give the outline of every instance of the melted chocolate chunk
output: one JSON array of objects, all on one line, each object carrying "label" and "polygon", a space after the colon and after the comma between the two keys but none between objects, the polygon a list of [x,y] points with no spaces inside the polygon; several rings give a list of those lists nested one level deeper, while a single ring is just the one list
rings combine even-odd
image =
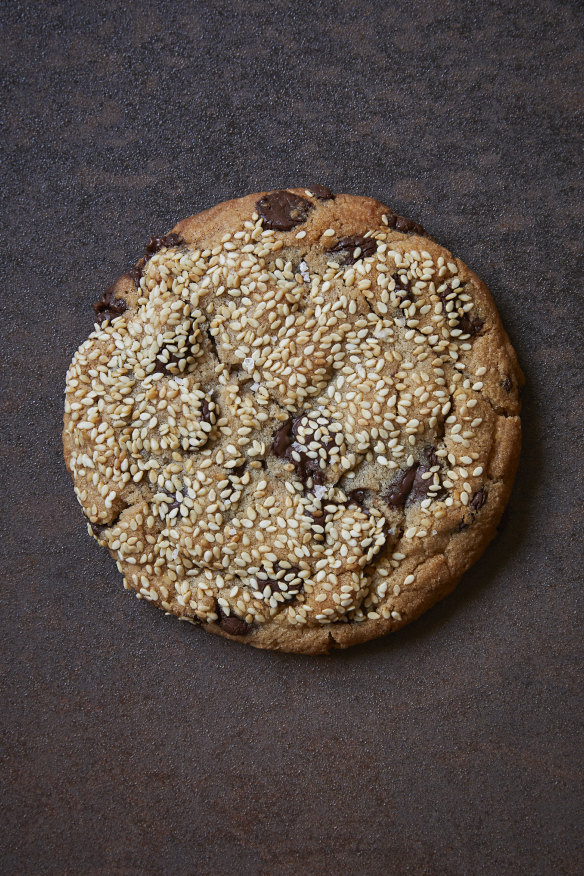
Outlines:
[{"label": "melted chocolate chunk", "polygon": [[272,229],[282,231],[288,231],[297,225],[303,223],[314,206],[311,202],[306,199],[286,190],[281,190],[270,193],[259,199],[256,203],[256,210],[263,221],[265,229]]},{"label": "melted chocolate chunk", "polygon": [[421,464],[416,469],[415,474],[409,494],[406,501],[406,505],[412,504],[427,497],[428,493],[428,489],[432,482],[432,478],[424,479],[422,476],[429,471],[429,466]]},{"label": "melted chocolate chunk", "polygon": [[469,506],[475,513],[482,508],[486,501],[487,495],[485,488],[480,488],[474,495],[469,504]]},{"label": "melted chocolate chunk", "polygon": [[115,298],[113,289],[115,287],[112,285],[103,293],[99,300],[92,305],[96,316],[96,320],[100,325],[106,320],[112,321],[112,320],[126,311],[127,307],[126,302],[122,299]]},{"label": "melted chocolate chunk", "polygon": [[[393,507],[404,507],[429,496],[429,489],[433,482],[433,477],[423,478],[424,474],[428,473],[432,467],[441,464],[433,446],[428,445],[424,450],[420,461],[401,473],[391,485],[386,497],[387,503]],[[445,495],[445,491],[441,490],[432,494],[433,498],[439,498]]]},{"label": "melted chocolate chunk", "polygon": [[384,538],[383,542],[379,545],[378,545],[369,561],[368,566],[375,562],[386,548],[387,544],[388,537],[390,529],[389,524],[386,519],[383,524],[382,531]]},{"label": "melted chocolate chunk", "polygon": [[179,246],[184,243],[184,242],[180,235],[175,233],[171,233],[161,236],[152,236],[146,246],[146,255],[147,259],[159,251],[163,248],[169,248]]},{"label": "melted chocolate chunk", "polygon": [[139,286],[141,275],[142,277],[143,270],[147,261],[146,257],[141,257],[138,261],[134,267],[129,271],[129,275],[137,287]]},{"label": "melted chocolate chunk", "polygon": [[386,496],[386,500],[389,505],[396,508],[404,507],[413,485],[418,465],[417,463],[401,473],[397,479],[392,483]]},{"label": "melted chocolate chunk", "polygon": [[[347,265],[355,264],[359,259],[372,256],[377,250],[377,241],[373,238],[366,238],[360,235],[356,235],[350,237],[342,238],[327,252],[337,254],[342,254],[342,264]],[[361,251],[355,258],[354,253],[358,247]]]},{"label": "melted chocolate chunk", "polygon": [[[449,300],[454,301],[454,298],[448,299],[448,295],[452,294],[452,290],[448,289],[438,292],[438,296],[443,304],[443,312],[446,313],[446,306]],[[450,314],[454,313],[450,310]]]},{"label": "melted chocolate chunk", "polygon": [[[433,477],[427,478],[423,478],[424,474],[430,471],[432,467],[440,465],[440,459],[436,456],[435,447],[428,445],[424,449],[422,458],[416,472],[410,493],[407,499],[407,506],[430,495],[429,490],[433,483]],[[447,493],[443,488],[438,491],[435,491],[431,494],[434,499],[442,498]]]},{"label": "melted chocolate chunk", "polygon": [[137,286],[138,286],[146,264],[153,255],[163,248],[168,248],[183,245],[184,241],[177,233],[170,233],[169,234],[160,236],[152,236],[148,242],[145,249],[146,253],[144,257],[140,258],[134,267],[128,274]]},{"label": "melted chocolate chunk", "polygon": [[201,420],[210,424],[211,422],[211,415],[210,406],[208,401],[205,397],[201,403]]},{"label": "melted chocolate chunk", "polygon": [[308,189],[317,199],[322,200],[327,200],[334,199],[335,195],[324,185],[317,184],[308,187]]},{"label": "melted chocolate chunk", "polygon": [[455,302],[456,298],[447,298],[452,294],[452,290],[446,289],[439,293],[439,297],[442,302],[445,315],[450,319],[455,318],[458,322],[458,327],[463,333],[468,334],[473,337],[479,334],[485,322],[474,313],[463,312],[462,315],[457,312],[456,307],[447,312],[446,307],[448,301]]},{"label": "melted chocolate chunk", "polygon": [[428,462],[430,467],[438,466],[440,465],[440,461],[439,457],[437,457],[435,448],[429,445],[424,449],[424,454]]},{"label": "melted chocolate chunk", "polygon": [[473,496],[468,506],[471,513],[471,517],[470,521],[463,516],[458,527],[459,531],[462,531],[468,528],[474,520],[477,513],[484,505],[487,497],[487,492],[484,488],[480,488]]},{"label": "melted chocolate chunk", "polygon": [[464,312],[461,316],[458,317],[458,324],[463,333],[468,334],[472,337],[477,336],[480,332],[484,324],[484,321],[474,314]]},{"label": "melted chocolate chunk", "polygon": [[179,509],[181,504],[181,503],[176,497],[169,494],[169,499],[173,499],[172,500],[168,505],[168,510],[169,512],[175,509]]},{"label": "melted chocolate chunk", "polygon": [[366,508],[365,501],[370,497],[370,491],[366,489],[360,489],[358,488],[347,492],[347,498],[348,502],[359,506],[362,510],[367,511],[367,506]]},{"label": "melted chocolate chunk", "polygon": [[170,370],[170,365],[176,365],[180,374],[180,369],[178,369],[178,364],[180,360],[177,353],[169,353],[168,358],[166,362],[161,361],[161,360],[157,355],[154,371],[155,373],[172,374]]},{"label": "melted chocolate chunk", "polygon": [[395,293],[399,298],[401,303],[411,303],[411,287],[410,282],[406,276],[398,274],[393,278],[395,281]]},{"label": "melted chocolate chunk", "polygon": [[281,458],[286,458],[286,454],[294,439],[292,431],[292,419],[287,421],[274,433],[272,443],[272,449],[275,455]]},{"label": "melted chocolate chunk", "polygon": [[403,233],[409,233],[424,234],[424,230],[422,226],[407,218],[398,215],[396,218],[395,229]]},{"label": "melted chocolate chunk", "polygon": [[389,227],[397,230],[403,233],[408,233],[412,232],[421,235],[425,235],[425,230],[421,225],[410,220],[391,211],[388,211],[387,216]]},{"label": "melted chocolate chunk", "polygon": [[[304,590],[302,578],[292,584],[294,578],[298,575],[300,571],[299,567],[293,566],[287,569],[282,566],[277,562],[273,562],[273,574],[285,573],[281,577],[277,578],[270,577],[270,573],[265,569],[262,570],[267,574],[268,578],[258,578],[258,589],[262,589],[268,584],[273,592],[279,592],[287,594],[291,596],[296,595]],[[293,576],[291,582],[284,580],[289,576]]]},{"label": "melted chocolate chunk", "polygon": [[218,623],[221,629],[230,635],[241,636],[246,635],[250,629],[250,624],[243,619],[233,615],[226,615],[219,604],[217,607],[217,612],[219,616]]},{"label": "melted chocolate chunk", "polygon": [[247,466],[246,462],[234,467],[229,470],[229,474],[235,476],[239,478],[243,475],[245,471]]},{"label": "melted chocolate chunk", "polygon": [[505,377],[501,384],[501,385],[506,392],[509,393],[512,391],[513,385],[512,381],[509,375],[505,375]]},{"label": "melted chocolate chunk", "polygon": [[[275,455],[292,463],[299,479],[305,484],[311,477],[314,486],[320,486],[325,485],[326,479],[323,471],[320,466],[319,459],[315,459],[307,455],[305,451],[296,446],[292,446],[296,440],[299,423],[305,415],[303,411],[287,421],[273,434],[272,449]],[[327,451],[331,449],[335,442],[331,437],[320,441],[320,445]]]},{"label": "melted chocolate chunk", "polygon": [[103,533],[106,530],[112,525],[111,523],[99,524],[90,522],[90,526],[96,538],[99,538]]}]

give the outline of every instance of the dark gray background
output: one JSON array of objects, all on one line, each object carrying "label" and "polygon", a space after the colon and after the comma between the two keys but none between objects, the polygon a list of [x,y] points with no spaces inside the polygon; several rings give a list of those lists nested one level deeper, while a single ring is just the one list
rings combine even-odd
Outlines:
[{"label": "dark gray background", "polygon": [[[581,719],[581,418],[582,163],[583,8],[578,2],[490,2],[486,0],[313,2],[149,3],[7,2],[2,3],[3,200],[1,444],[2,491],[3,717],[2,873],[11,874],[511,874],[582,874]],[[146,238],[221,200],[253,191],[314,182],[379,199],[418,221],[475,269],[491,288],[525,371],[524,452],[505,527],[453,596],[396,636],[319,659],[264,653],[221,640],[176,622],[124,592],[112,560],[88,536],[62,460],[60,436],[65,370],[72,353],[93,327],[91,302],[142,253]]]}]

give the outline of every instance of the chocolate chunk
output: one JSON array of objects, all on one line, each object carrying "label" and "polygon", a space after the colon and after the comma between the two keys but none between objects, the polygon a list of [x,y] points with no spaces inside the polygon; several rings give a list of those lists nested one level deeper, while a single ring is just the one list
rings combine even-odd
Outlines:
[{"label": "chocolate chunk", "polygon": [[439,466],[440,464],[440,459],[436,456],[436,452],[433,446],[428,445],[424,450],[424,454],[427,460],[430,467]]},{"label": "chocolate chunk", "polygon": [[429,487],[433,481],[432,477],[424,479],[422,476],[428,472],[429,468],[428,466],[421,464],[417,467],[409,494],[406,501],[406,505],[412,504],[427,497]]},{"label": "chocolate chunk", "polygon": [[477,513],[485,503],[487,497],[487,493],[485,489],[481,487],[473,496],[468,507],[471,512],[471,519],[469,520],[463,516],[459,524],[458,529],[459,531],[463,531],[469,527],[474,520]]},{"label": "chocolate chunk", "polygon": [[112,320],[126,311],[127,305],[125,301],[114,296],[114,286],[112,285],[103,293],[99,300],[92,305],[96,316],[96,320],[100,325],[106,320],[112,321]]},{"label": "chocolate chunk", "polygon": [[486,501],[487,495],[486,491],[483,487],[474,494],[469,504],[469,506],[475,513],[482,508]]},{"label": "chocolate chunk", "polygon": [[[443,312],[446,313],[446,306],[449,300],[454,301],[454,298],[448,300],[448,296],[452,294],[452,290],[446,289],[438,293],[438,297],[439,297],[443,305]],[[449,312],[452,313],[452,311]]]},{"label": "chocolate chunk", "polygon": [[90,526],[96,538],[99,538],[103,533],[106,530],[112,525],[111,523],[99,524],[90,522]]},{"label": "chocolate chunk", "polygon": [[370,491],[366,489],[358,489],[358,488],[347,492],[347,499],[349,503],[356,504],[364,510],[368,510],[366,509],[365,502],[368,498],[370,494]]},{"label": "chocolate chunk", "polygon": [[[278,578],[271,577],[270,572],[264,568],[261,570],[266,573],[267,577],[263,578],[258,577],[258,589],[262,590],[268,584],[273,592],[279,592],[293,596],[303,591],[303,580],[297,578],[300,571],[299,567],[293,566],[286,568],[281,565],[277,561],[273,563],[272,575],[278,575]],[[294,581],[295,577],[298,580]]]},{"label": "chocolate chunk", "polygon": [[395,229],[403,233],[415,233],[419,235],[425,235],[426,233],[424,229],[420,224],[416,223],[411,220],[397,214],[392,211],[387,211],[387,221],[388,227]]},{"label": "chocolate chunk", "polygon": [[237,466],[233,467],[229,470],[229,474],[235,476],[239,478],[243,475],[245,471],[247,466],[247,461]]},{"label": "chocolate chunk", "polygon": [[139,286],[141,275],[142,277],[143,270],[147,261],[147,258],[143,257],[138,260],[138,261],[134,267],[129,271],[129,275],[137,287]]},{"label": "chocolate chunk", "polygon": [[395,281],[395,292],[402,304],[411,303],[411,284],[407,277],[398,274],[393,278]]},{"label": "chocolate chunk", "polygon": [[[303,450],[294,447],[290,450],[289,455],[290,461],[294,464],[297,475],[303,483],[307,482],[308,478],[312,478],[313,486],[323,486],[327,482],[323,471],[320,466],[319,459],[315,459],[311,457]],[[299,425],[305,415],[306,414],[302,413],[295,416],[292,420],[292,436],[297,439]],[[319,444],[325,451],[329,451],[334,444],[334,439],[330,438],[320,438]],[[295,459],[292,450],[301,458],[299,460]],[[304,441],[309,440],[309,436],[305,436]]]},{"label": "chocolate chunk", "polygon": [[501,384],[504,390],[508,393],[510,393],[513,387],[513,384],[511,379],[509,375],[505,375],[505,377]]},{"label": "chocolate chunk", "polygon": [[392,507],[404,507],[413,485],[417,470],[418,464],[416,463],[406,470],[401,472],[397,479],[392,483],[386,496],[387,503]]},{"label": "chocolate chunk", "polygon": [[418,466],[409,496],[406,504],[409,505],[430,495],[435,499],[441,498],[447,493],[443,488],[430,494],[429,489],[433,482],[433,477],[423,478],[423,475],[429,472],[432,467],[440,465],[440,460],[436,455],[435,448],[429,445],[424,448],[422,457]]},{"label": "chocolate chunk", "polygon": [[185,242],[177,233],[170,233],[162,236],[152,236],[146,246],[146,255],[148,259],[163,248],[169,248],[179,246]]},{"label": "chocolate chunk", "polygon": [[208,401],[205,397],[201,403],[201,420],[208,423],[211,423],[211,415],[210,406]]},{"label": "chocolate chunk", "polygon": [[177,233],[171,233],[161,236],[152,236],[146,246],[146,255],[138,260],[133,269],[128,273],[133,282],[138,286],[146,264],[151,257],[157,252],[163,248],[168,248],[183,245],[184,241]]},{"label": "chocolate chunk", "polygon": [[303,223],[306,219],[310,210],[314,209],[314,205],[306,199],[286,190],[279,190],[271,193],[259,199],[256,203],[256,210],[263,221],[265,229],[273,229],[281,231],[288,231],[297,225]]},{"label": "chocolate chunk", "polygon": [[379,557],[386,547],[390,528],[387,520],[385,520],[382,528],[382,532],[384,539],[382,543],[377,546],[370,560],[369,561],[368,565],[372,564]]},{"label": "chocolate chunk", "polygon": [[479,334],[484,324],[484,321],[474,314],[464,312],[461,316],[458,317],[458,324],[463,333],[468,334],[473,337]]},{"label": "chocolate chunk", "polygon": [[233,615],[226,615],[221,606],[217,606],[217,612],[219,616],[218,623],[221,629],[230,635],[241,636],[246,635],[250,629],[250,624],[243,619]]},{"label": "chocolate chunk", "polygon": [[[274,434],[272,442],[272,449],[275,455],[292,463],[299,478],[305,485],[310,477],[314,486],[322,486],[326,484],[325,474],[320,465],[319,458],[314,458],[301,448],[296,441],[300,422],[305,417],[305,413],[301,412],[282,425]],[[334,445],[334,439],[330,437],[319,440],[321,447],[328,452]],[[309,441],[311,437],[305,436],[303,441]]]},{"label": "chocolate chunk", "polygon": [[294,440],[292,430],[292,421],[291,419],[287,421],[274,433],[272,443],[272,449],[275,455],[281,458],[285,458],[288,450]]},{"label": "chocolate chunk", "polygon": [[176,495],[168,494],[169,498],[168,507],[169,512],[175,509],[180,509],[181,502],[177,499]]},{"label": "chocolate chunk", "polygon": [[326,186],[318,184],[309,186],[308,189],[317,199],[322,200],[327,200],[334,199],[335,196]]},{"label": "chocolate chunk", "polygon": [[[345,265],[355,264],[359,259],[372,256],[377,251],[377,242],[373,237],[366,238],[360,235],[356,235],[350,237],[342,238],[327,252],[336,254],[337,253],[343,254],[341,262]],[[360,248],[360,252],[355,258],[355,249]]]},{"label": "chocolate chunk", "polygon": [[157,373],[170,374],[175,373],[170,370],[170,365],[175,365],[180,374],[180,369],[178,369],[179,357],[177,353],[168,353],[167,361],[163,361],[159,358],[160,354],[156,357],[154,372]]},{"label": "chocolate chunk", "polygon": [[321,509],[316,510],[311,512],[305,512],[307,516],[313,520],[316,525],[324,527],[326,520],[326,515],[325,511]]},{"label": "chocolate chunk", "polygon": [[423,227],[409,219],[398,215],[394,226],[397,231],[404,233],[415,233],[421,235],[425,234]]}]

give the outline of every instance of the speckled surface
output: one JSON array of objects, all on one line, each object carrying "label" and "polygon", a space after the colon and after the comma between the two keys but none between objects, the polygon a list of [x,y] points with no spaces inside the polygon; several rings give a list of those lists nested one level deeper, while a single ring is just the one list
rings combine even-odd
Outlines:
[{"label": "speckled surface", "polygon": [[[2,357],[0,476],[3,486],[2,688],[3,766],[1,871],[8,874],[457,874],[580,874],[584,868],[582,837],[581,545],[582,443],[578,316],[582,310],[582,7],[575,2],[411,2],[141,4],[3,3],[1,68],[4,119]],[[466,261],[490,285],[529,382],[524,393],[525,448],[505,527],[453,596],[396,636],[319,659],[264,653],[213,638],[167,617],[124,592],[112,560],[88,537],[60,452],[63,379],[70,356],[92,327],[91,302],[140,254],[147,237],[218,201],[252,191],[313,181],[336,190],[375,196],[419,222]]]}]

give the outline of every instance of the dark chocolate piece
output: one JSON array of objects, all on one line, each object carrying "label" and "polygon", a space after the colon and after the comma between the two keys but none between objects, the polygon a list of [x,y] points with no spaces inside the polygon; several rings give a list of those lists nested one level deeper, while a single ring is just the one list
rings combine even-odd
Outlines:
[{"label": "dark chocolate piece", "polygon": [[334,199],[335,195],[324,185],[316,184],[318,185],[312,185],[307,187],[310,192],[319,200],[327,200]]},{"label": "dark chocolate piece", "polygon": [[386,500],[389,505],[396,508],[404,507],[413,485],[418,465],[417,463],[406,470],[401,472],[397,479],[393,481],[386,496]]},{"label": "dark chocolate piece", "polygon": [[[292,446],[296,439],[298,426],[306,413],[302,412],[285,422],[274,434],[272,444],[272,449],[275,455],[292,463],[299,479],[305,484],[312,477],[313,486],[326,484],[326,479],[324,473],[320,466],[319,459],[310,458],[304,450]],[[326,451],[330,450],[334,444],[334,440],[330,438],[318,442]],[[304,439],[308,444],[311,436],[307,435]]]},{"label": "dark chocolate piece", "polygon": [[168,248],[180,246],[184,241],[179,234],[173,233],[168,233],[170,234],[160,236],[156,235],[151,237],[146,247],[146,253],[147,259],[163,248]]},{"label": "dark chocolate piece", "polygon": [[211,417],[211,411],[210,407],[209,402],[205,397],[201,402],[201,420],[210,424],[212,422]]},{"label": "dark chocolate piece", "polygon": [[170,370],[169,366],[176,365],[178,370],[179,357],[177,353],[169,353],[167,361],[165,363],[159,358],[160,354],[164,348],[162,348],[156,359],[154,371],[155,373],[172,374]]},{"label": "dark chocolate piece", "polygon": [[487,495],[485,488],[480,488],[474,495],[469,504],[469,506],[475,513],[482,508],[486,501]]},{"label": "dark chocolate piece", "polygon": [[125,312],[127,308],[126,302],[122,299],[114,297],[114,284],[107,289],[102,295],[99,300],[92,305],[96,316],[96,320],[100,325],[106,320],[111,321]]},{"label": "dark chocolate piece", "polygon": [[355,504],[363,510],[367,511],[367,508],[365,504],[366,499],[368,499],[370,495],[370,490],[357,488],[347,492],[347,499],[349,503]]},{"label": "dark chocolate piece", "polygon": [[411,293],[411,285],[409,279],[401,274],[397,274],[393,279],[395,280],[395,292],[400,299],[400,303],[411,303],[410,295]]},{"label": "dark chocolate piece", "polygon": [[422,226],[407,218],[398,215],[395,224],[395,229],[403,233],[409,233],[413,232],[417,234],[423,234],[424,232]]},{"label": "dark chocolate piece", "polygon": [[458,318],[458,324],[463,333],[468,334],[472,337],[477,336],[480,332],[484,324],[483,320],[475,314],[465,312],[460,316]]},{"label": "dark chocolate piece", "polygon": [[509,375],[505,375],[504,379],[501,384],[504,390],[508,393],[510,393],[513,387],[513,384],[511,379]]},{"label": "dark chocolate piece", "polygon": [[483,506],[485,504],[487,496],[487,492],[484,488],[480,488],[473,496],[468,506],[471,513],[471,519],[467,520],[463,515],[458,528],[460,532],[466,529],[473,523],[477,513]]},{"label": "dark chocolate piece", "polygon": [[143,270],[147,260],[144,256],[138,260],[138,261],[133,268],[129,271],[129,275],[137,287],[139,286],[141,275],[142,277]]},{"label": "dark chocolate piece", "polygon": [[[359,259],[372,256],[377,251],[377,242],[373,237],[366,238],[360,235],[353,236],[340,239],[328,252],[335,254],[342,254],[341,262],[345,265],[351,265],[356,263]],[[356,258],[354,253],[358,247],[361,251]]]},{"label": "dark chocolate piece", "polygon": [[[303,591],[303,582],[300,578],[298,583],[292,583],[285,580],[287,576],[297,577],[300,571],[299,567],[293,566],[287,569],[282,566],[277,562],[273,562],[273,574],[277,575],[281,572],[285,573],[278,578],[271,577],[269,572],[264,567],[263,571],[267,574],[267,578],[258,578],[258,589],[263,590],[267,583],[272,590],[293,596]],[[281,588],[282,583],[286,586],[285,590]]]},{"label": "dark chocolate piece", "polygon": [[[440,461],[433,446],[427,445],[424,450],[420,461],[401,473],[391,485],[386,497],[388,504],[393,507],[403,507],[425,498],[429,495],[429,489],[433,482],[433,478],[422,478],[424,474],[428,473],[432,467],[440,465]],[[431,494],[433,498],[441,498],[445,493],[444,489]]]},{"label": "dark chocolate piece", "polygon": [[177,233],[168,233],[170,234],[160,236],[156,235],[151,237],[148,242],[145,249],[146,255],[138,260],[136,264],[128,274],[137,286],[138,286],[146,264],[153,255],[164,247],[168,248],[182,245],[186,242]]},{"label": "dark chocolate piece", "polygon": [[238,636],[242,636],[247,634],[251,628],[250,624],[243,619],[233,615],[226,615],[222,608],[218,604],[217,608],[217,612],[219,616],[218,623],[221,629],[231,635]]},{"label": "dark chocolate piece", "polygon": [[289,419],[274,433],[272,443],[272,449],[275,455],[281,458],[287,458],[287,452],[294,439],[292,432],[292,419]]},{"label": "dark chocolate piece", "polygon": [[270,193],[259,199],[256,203],[256,208],[263,221],[265,229],[273,229],[281,231],[288,231],[297,225],[303,223],[314,206],[311,202],[306,199],[286,190],[281,190]]}]

